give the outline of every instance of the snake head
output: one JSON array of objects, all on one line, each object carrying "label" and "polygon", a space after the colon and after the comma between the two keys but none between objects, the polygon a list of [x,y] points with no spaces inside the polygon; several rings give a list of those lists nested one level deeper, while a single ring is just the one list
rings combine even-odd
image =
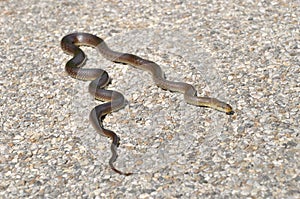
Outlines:
[{"label": "snake head", "polygon": [[229,104],[224,103],[222,106],[224,106],[222,108],[227,115],[233,115],[234,113],[233,109],[232,108]]},{"label": "snake head", "polygon": [[213,98],[212,98],[208,101],[210,102],[209,107],[213,108],[222,112],[224,112],[228,115],[233,115],[234,113],[233,108],[228,104],[217,99]]}]

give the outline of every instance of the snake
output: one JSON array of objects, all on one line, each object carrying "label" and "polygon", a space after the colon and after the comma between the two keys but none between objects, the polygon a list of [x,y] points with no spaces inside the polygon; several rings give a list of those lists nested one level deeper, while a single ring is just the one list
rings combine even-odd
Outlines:
[{"label": "snake", "polygon": [[114,163],[118,158],[117,150],[120,140],[119,136],[114,132],[103,127],[102,121],[105,116],[111,112],[119,110],[125,106],[125,98],[120,92],[104,89],[110,81],[108,73],[104,70],[96,68],[83,68],[87,59],[86,55],[80,48],[80,46],[87,46],[96,48],[104,58],[113,62],[118,63],[127,64],[132,66],[149,72],[152,76],[153,80],[157,86],[165,90],[173,91],[183,93],[185,101],[189,104],[202,107],[208,107],[225,113],[228,115],[233,115],[234,113],[233,109],[230,105],[215,98],[197,96],[197,92],[194,86],[188,83],[171,81],[167,80],[160,66],[154,62],[132,54],[119,52],[111,50],[104,41],[104,40],[97,36],[89,33],[78,32],[65,35],[61,41],[61,48],[66,53],[73,56],[65,65],[65,70],[70,77],[85,81],[91,81],[89,85],[89,93],[93,95],[96,100],[99,100],[105,103],[98,105],[92,109],[89,116],[89,120],[95,130],[101,135],[110,138],[112,142],[110,147],[112,155],[109,160],[109,165],[112,170],[122,175],[128,176],[134,173],[129,172],[127,173],[115,168]]}]

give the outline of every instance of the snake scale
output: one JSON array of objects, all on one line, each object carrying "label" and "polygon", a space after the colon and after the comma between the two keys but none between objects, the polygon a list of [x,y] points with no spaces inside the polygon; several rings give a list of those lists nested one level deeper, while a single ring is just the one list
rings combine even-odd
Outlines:
[{"label": "snake scale", "polygon": [[167,80],[165,78],[161,67],[154,62],[147,60],[132,54],[117,52],[110,49],[102,39],[94,35],[87,33],[73,33],[63,37],[61,41],[61,47],[64,52],[73,56],[66,64],[65,69],[68,74],[72,77],[80,80],[91,81],[89,85],[89,92],[98,100],[104,101],[106,103],[94,107],[90,113],[89,119],[96,131],[102,135],[112,139],[111,148],[112,155],[109,161],[109,164],[112,169],[119,174],[127,176],[133,174],[123,172],[115,168],[113,164],[117,158],[117,148],[119,145],[120,138],[114,132],[103,127],[102,122],[103,117],[113,111],[121,109],[125,104],[125,98],[120,92],[103,89],[109,83],[110,79],[107,72],[101,69],[82,68],[86,60],[86,55],[78,46],[88,46],[96,48],[100,52],[102,56],[111,61],[118,63],[128,64],[137,68],[150,72],[156,85],[164,89],[172,91],[176,91],[184,94],[184,100],[189,104],[212,108],[230,115],[234,114],[232,107],[228,104],[221,101],[215,98],[205,97],[198,97],[196,89],[192,85],[181,82],[175,82]]}]

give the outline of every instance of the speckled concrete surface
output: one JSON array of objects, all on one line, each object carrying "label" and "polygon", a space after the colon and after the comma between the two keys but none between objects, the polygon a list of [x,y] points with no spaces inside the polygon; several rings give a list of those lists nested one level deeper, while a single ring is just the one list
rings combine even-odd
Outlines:
[{"label": "speckled concrete surface", "polygon": [[[167,1],[147,1],[143,3],[136,1],[87,1],[83,2],[65,1],[44,1],[29,0],[24,3],[14,0],[9,1],[3,0],[0,4],[1,37],[0,88],[1,93],[0,106],[1,117],[0,152],[0,198],[300,198],[299,152],[300,34],[300,1],[255,1],[203,1],[199,2]],[[125,65],[116,64],[106,61],[93,49],[87,47],[83,48],[89,58],[87,64],[91,67],[101,67],[108,71],[113,80],[109,88],[122,92],[128,101],[125,108],[106,117],[104,123],[106,127],[115,131],[121,138],[117,167],[123,170],[136,172],[133,176],[126,177],[116,174],[108,167],[109,149],[109,140],[96,134],[88,122],[88,113],[97,103],[87,93],[87,83],[70,78],[64,71],[64,66],[69,57],[60,48],[60,40],[66,34],[79,31],[92,33],[104,38],[113,49],[136,54],[160,64],[165,72],[168,79],[193,83],[201,95],[214,96],[226,101],[234,107],[236,115],[230,116],[208,109],[191,106],[185,103],[181,94],[165,91],[155,86],[149,74]]]}]

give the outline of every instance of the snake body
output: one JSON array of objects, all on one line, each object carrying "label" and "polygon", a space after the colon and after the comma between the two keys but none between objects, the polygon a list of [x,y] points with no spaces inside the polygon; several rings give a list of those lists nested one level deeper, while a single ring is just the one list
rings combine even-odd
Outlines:
[{"label": "snake body", "polygon": [[110,49],[102,39],[94,35],[87,33],[73,33],[65,36],[61,41],[61,48],[68,54],[73,55],[73,58],[66,63],[65,70],[71,77],[86,81],[91,81],[89,87],[89,91],[96,99],[107,102],[106,103],[99,105],[92,109],[89,119],[96,131],[102,135],[112,139],[111,148],[112,155],[109,161],[110,167],[116,172],[123,175],[130,175],[133,173],[125,173],[115,168],[113,164],[117,158],[117,154],[116,150],[119,144],[119,137],[114,132],[104,128],[102,124],[102,118],[109,113],[121,109],[125,104],[125,100],[123,95],[119,92],[103,89],[109,82],[109,77],[106,71],[99,69],[89,69],[91,68],[83,69],[82,67],[85,63],[86,57],[85,53],[78,47],[84,45],[94,47],[100,52],[102,56],[111,61],[119,63],[128,64],[140,69],[148,71],[152,74],[152,77],[157,86],[167,90],[180,92],[184,94],[184,99],[187,103],[198,106],[209,107],[224,112],[229,115],[235,114],[232,107],[228,104],[221,101],[215,98],[205,97],[198,97],[196,89],[191,85],[186,83],[169,81],[165,79],[162,69],[154,62],[142,58],[132,54],[117,52]]}]

